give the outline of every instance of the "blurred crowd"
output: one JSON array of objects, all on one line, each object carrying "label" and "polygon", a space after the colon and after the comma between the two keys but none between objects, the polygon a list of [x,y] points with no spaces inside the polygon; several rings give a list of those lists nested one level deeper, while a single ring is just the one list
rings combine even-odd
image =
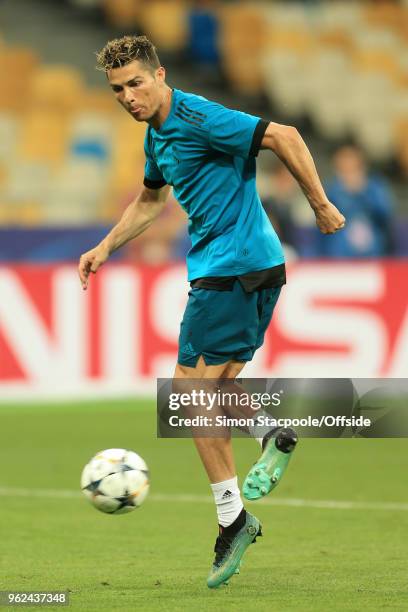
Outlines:
[{"label": "blurred crowd", "polygon": [[[74,259],[77,251],[85,250],[78,237],[93,243],[93,233],[102,233],[116,220],[140,187],[143,177],[143,153],[144,125],[129,121],[101,80],[96,88],[87,82],[86,63],[95,63],[87,48],[77,55],[84,58],[84,66],[70,60],[53,62],[52,44],[58,45],[58,33],[64,25],[79,28],[74,45],[86,45],[97,30],[102,40],[128,32],[145,33],[156,43],[162,58],[171,65],[169,83],[174,78],[182,86],[269,119],[296,125],[308,138],[329,197],[347,217],[346,228],[330,239],[317,233],[312,213],[292,176],[278,160],[264,153],[257,182],[265,210],[284,244],[288,257],[377,257],[407,255],[408,219],[405,184],[408,168],[408,2],[383,0],[360,2],[310,0],[302,2],[243,2],[236,0],[65,0],[57,5],[49,0],[37,0],[35,9],[25,1],[26,19],[18,23],[22,33],[33,26],[36,17],[52,22],[47,45],[39,34],[29,46],[13,39],[5,29],[0,45],[3,86],[0,92],[0,260],[14,258],[19,230],[27,232],[20,243],[35,244],[38,259]],[[128,258],[154,264],[183,259],[190,246],[185,214],[172,198],[157,222],[122,253]],[[10,13],[18,8],[11,0],[4,0]],[[47,246],[39,250],[35,231]],[[332,146],[332,155],[327,158],[327,145]]]}]

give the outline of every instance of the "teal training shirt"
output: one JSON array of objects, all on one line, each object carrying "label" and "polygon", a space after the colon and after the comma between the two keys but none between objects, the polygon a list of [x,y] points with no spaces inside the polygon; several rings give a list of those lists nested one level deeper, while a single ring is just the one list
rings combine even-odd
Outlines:
[{"label": "teal training shirt", "polygon": [[146,159],[144,184],[150,188],[157,188],[167,184],[172,185],[175,197],[188,215],[188,229],[192,245],[187,257],[188,280],[211,276],[232,276],[265,269],[282,264],[284,260],[281,244],[263,208],[256,189],[256,157],[267,124],[259,118],[239,111],[231,110],[203,97],[173,89],[171,109],[167,118],[158,131],[148,125],[145,140],[145,151]]}]

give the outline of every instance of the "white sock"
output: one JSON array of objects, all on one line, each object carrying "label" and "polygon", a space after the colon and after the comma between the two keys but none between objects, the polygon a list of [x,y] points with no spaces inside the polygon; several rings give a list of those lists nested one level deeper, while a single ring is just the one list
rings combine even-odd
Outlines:
[{"label": "white sock", "polygon": [[236,477],[217,483],[211,484],[211,488],[213,492],[217,510],[218,522],[221,526],[226,527],[232,524],[241,512],[243,505],[238,484],[237,475]]},{"label": "white sock", "polygon": [[254,416],[254,425],[248,427],[250,433],[253,438],[257,440],[262,447],[263,438],[272,428],[272,426],[264,425],[259,425],[256,423],[257,417],[262,416],[262,417],[271,419],[271,415],[263,410],[258,410]]}]

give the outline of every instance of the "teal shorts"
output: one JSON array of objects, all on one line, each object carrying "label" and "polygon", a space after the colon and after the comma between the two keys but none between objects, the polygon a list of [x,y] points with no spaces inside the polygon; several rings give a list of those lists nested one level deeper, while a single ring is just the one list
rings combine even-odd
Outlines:
[{"label": "teal shorts", "polygon": [[232,291],[219,291],[193,287],[189,292],[189,297],[181,325],[179,339],[178,363],[185,366],[194,367],[202,354],[206,365],[219,365],[232,360],[243,362],[250,361],[256,351],[263,343],[266,330],[271,320],[273,312],[281,291],[281,287],[264,289],[250,293],[246,293],[238,280],[234,282]]}]

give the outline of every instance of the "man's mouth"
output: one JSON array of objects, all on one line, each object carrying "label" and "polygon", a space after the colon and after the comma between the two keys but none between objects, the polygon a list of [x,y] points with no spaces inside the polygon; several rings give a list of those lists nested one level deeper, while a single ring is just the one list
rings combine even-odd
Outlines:
[{"label": "man's mouth", "polygon": [[130,107],[130,109],[129,109],[132,114],[136,114],[141,111],[141,107]]}]

